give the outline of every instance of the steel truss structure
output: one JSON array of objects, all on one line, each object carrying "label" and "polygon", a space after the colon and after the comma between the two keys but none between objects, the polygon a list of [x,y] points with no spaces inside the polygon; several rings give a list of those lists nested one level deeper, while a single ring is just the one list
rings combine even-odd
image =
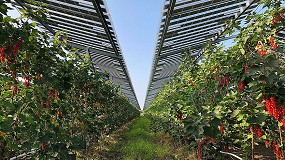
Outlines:
[{"label": "steel truss structure", "polygon": [[[107,71],[110,75],[110,79],[113,83],[121,85],[119,86],[123,94],[128,97],[130,102],[139,109],[139,105],[129,75],[118,41],[105,0],[34,0],[36,1],[46,3],[48,12],[46,21],[40,21],[41,27],[53,34],[56,34],[55,30],[66,31],[68,35],[68,44],[75,48],[79,48],[81,52],[89,53],[94,67],[101,71]],[[23,0],[15,0],[19,6],[26,7],[27,3]]]},{"label": "steel truss structure", "polygon": [[226,30],[226,22],[230,20],[241,22],[247,15],[251,14],[258,5],[254,0],[165,0],[162,15],[161,22],[158,33],[156,46],[153,61],[151,73],[144,106],[144,109],[148,107],[155,98],[165,82],[170,80],[178,68],[181,63],[182,59],[181,53],[187,48],[189,48],[191,52],[190,54],[194,56],[198,59],[203,53],[203,49],[207,41],[211,40],[215,43],[226,40],[233,37],[222,37],[223,32]]}]

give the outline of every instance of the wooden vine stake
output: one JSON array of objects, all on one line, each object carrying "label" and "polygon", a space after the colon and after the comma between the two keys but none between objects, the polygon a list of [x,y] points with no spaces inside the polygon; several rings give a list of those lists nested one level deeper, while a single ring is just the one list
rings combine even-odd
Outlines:
[{"label": "wooden vine stake", "polygon": [[[280,125],[278,125],[279,132],[280,140],[281,148],[283,148],[283,141],[282,134],[282,130]],[[283,150],[280,151],[283,152],[281,155],[283,156],[284,154],[284,153]],[[282,157],[282,158],[283,158],[284,157]]]},{"label": "wooden vine stake", "polygon": [[251,148],[252,150],[251,156],[252,154],[251,158],[252,156],[252,160],[254,160],[254,133],[253,128],[251,125],[250,130],[252,137],[251,146],[252,144]]}]

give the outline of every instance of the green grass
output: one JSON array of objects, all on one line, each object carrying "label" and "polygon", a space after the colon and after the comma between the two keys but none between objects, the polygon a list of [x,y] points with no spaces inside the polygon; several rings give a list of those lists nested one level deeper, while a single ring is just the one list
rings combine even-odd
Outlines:
[{"label": "green grass", "polygon": [[126,142],[121,149],[122,153],[125,154],[124,159],[154,159],[163,159],[163,157],[167,154],[170,149],[168,146],[161,146],[163,145],[155,143],[155,138],[154,134],[150,131],[150,122],[147,118],[143,117],[139,117],[141,118],[135,120],[129,127],[128,131],[123,133],[122,136],[126,141]]},{"label": "green grass", "polygon": [[122,153],[125,155],[124,159],[162,159],[168,152],[169,148],[165,146],[162,146],[158,144],[154,144],[154,143],[149,141],[145,139],[137,139],[133,141],[128,141],[122,149]]},{"label": "green grass", "polygon": [[150,120],[142,116],[131,123],[122,127],[109,136],[102,139],[99,143],[95,144],[89,144],[86,150],[78,153],[78,159],[91,160],[97,159],[100,160],[104,159],[105,160],[143,160],[177,160],[175,159],[184,160],[196,160],[194,152],[190,150],[187,146],[182,145],[167,134],[162,132],[157,133],[151,132],[150,127]]}]

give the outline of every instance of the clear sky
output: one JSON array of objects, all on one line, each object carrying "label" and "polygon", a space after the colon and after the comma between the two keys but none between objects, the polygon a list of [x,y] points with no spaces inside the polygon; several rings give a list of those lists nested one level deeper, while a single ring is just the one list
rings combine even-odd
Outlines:
[{"label": "clear sky", "polygon": [[158,28],[160,23],[161,15],[161,11],[163,6],[164,0],[106,0],[107,4],[117,35],[121,48],[131,79],[134,88],[141,108],[143,107],[144,102],[148,85],[154,52],[157,38]]}]

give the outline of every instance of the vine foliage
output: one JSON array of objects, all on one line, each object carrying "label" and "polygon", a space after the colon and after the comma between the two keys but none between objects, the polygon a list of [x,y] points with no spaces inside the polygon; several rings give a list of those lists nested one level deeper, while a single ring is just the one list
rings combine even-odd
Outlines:
[{"label": "vine foliage", "polygon": [[46,33],[39,30],[35,23],[30,20],[45,19],[45,6],[39,3],[37,9],[29,7],[23,9],[21,17],[13,18],[7,15],[10,1],[6,1],[0,0],[0,7],[0,106],[0,159],[8,159],[24,152],[35,152],[32,157],[42,159],[70,159],[70,153],[86,147],[86,143],[97,141],[100,137],[108,134],[123,124],[139,116],[139,110],[128,102],[127,98],[120,93],[118,86],[114,86],[110,81],[107,73],[101,73],[93,69],[90,58],[87,54],[80,56],[77,54],[78,50],[73,49],[66,45],[67,37],[63,32],[57,32],[55,36],[51,39]]}]

